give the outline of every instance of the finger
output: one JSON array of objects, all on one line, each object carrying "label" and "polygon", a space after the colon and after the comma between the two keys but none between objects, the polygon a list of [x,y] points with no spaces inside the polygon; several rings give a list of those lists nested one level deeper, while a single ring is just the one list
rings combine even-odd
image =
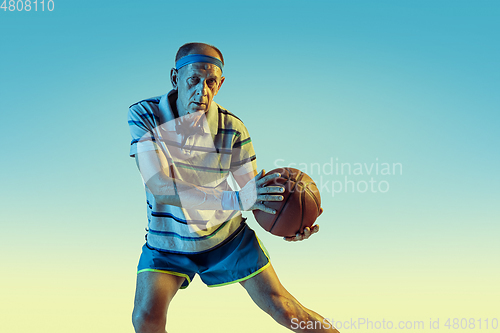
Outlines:
[{"label": "finger", "polygon": [[254,178],[256,181],[260,179],[264,176],[265,172],[265,171],[263,168]]},{"label": "finger", "polygon": [[303,236],[302,238],[305,239],[309,238],[311,234],[311,229],[308,227],[307,227],[304,229]]},{"label": "finger", "polygon": [[253,210],[257,209],[265,212],[271,214],[276,214],[276,210],[272,209],[273,208],[268,207],[261,203],[257,203],[252,207],[252,211]]},{"label": "finger", "polygon": [[293,242],[297,241],[297,240],[296,236],[288,237],[284,236],[286,237],[283,237],[283,239],[289,242]]},{"label": "finger", "polygon": [[284,199],[283,196],[279,195],[257,195],[257,201],[281,201]]},{"label": "finger", "polygon": [[256,185],[260,185],[259,186],[271,181],[280,177],[282,175],[279,173],[275,173],[264,176],[256,181]]},{"label": "finger", "polygon": [[311,227],[311,235],[318,232],[319,230],[319,225],[315,225]]},{"label": "finger", "polygon": [[258,191],[258,194],[267,193],[283,193],[285,190],[285,188],[281,186],[267,186],[263,187],[259,187],[257,191]]}]

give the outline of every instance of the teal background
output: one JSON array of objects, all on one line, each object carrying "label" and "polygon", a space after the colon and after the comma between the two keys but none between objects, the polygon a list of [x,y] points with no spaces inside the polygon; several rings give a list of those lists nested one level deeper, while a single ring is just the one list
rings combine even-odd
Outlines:
[{"label": "teal background", "polygon": [[[128,157],[130,138],[126,121],[128,106],[144,98],[164,94],[171,88],[169,74],[179,45],[198,40],[216,45],[224,53],[226,81],[215,101],[239,116],[249,128],[257,154],[259,167],[270,171],[278,165],[324,166],[332,160],[339,163],[401,163],[403,172],[389,175],[346,175],[356,183],[373,180],[390,184],[387,193],[331,192],[331,182],[344,180],[344,174],[310,174],[322,188],[322,202],[325,212],[318,221],[322,231],[307,241],[290,244],[264,232],[254,220],[249,221],[271,254],[274,266],[286,288],[306,306],[335,321],[361,317],[376,321],[423,321],[428,329],[430,319],[440,319],[441,331],[447,318],[498,318],[499,276],[499,147],[500,5],[497,1],[191,1],[187,3],[168,1],[56,1],[53,12],[12,12],[0,10],[0,92],[1,132],[6,142],[1,159],[0,222],[0,251],[3,263],[0,278],[0,332],[130,332],[136,268],[147,220],[143,185],[133,159]],[[168,318],[168,332],[194,331],[213,332],[286,332],[259,310],[239,285],[209,290],[198,280],[175,297]]]}]

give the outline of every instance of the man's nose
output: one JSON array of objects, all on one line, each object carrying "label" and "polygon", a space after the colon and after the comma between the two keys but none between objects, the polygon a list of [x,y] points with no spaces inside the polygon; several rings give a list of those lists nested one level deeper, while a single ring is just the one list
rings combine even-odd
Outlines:
[{"label": "man's nose", "polygon": [[197,94],[203,96],[207,95],[208,87],[205,81],[201,81],[203,82],[200,82],[197,88]]}]

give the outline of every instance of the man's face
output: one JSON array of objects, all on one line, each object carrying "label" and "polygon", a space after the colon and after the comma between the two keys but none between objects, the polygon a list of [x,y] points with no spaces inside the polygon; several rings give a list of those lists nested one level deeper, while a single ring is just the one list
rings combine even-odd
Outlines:
[{"label": "man's face", "polygon": [[178,91],[177,107],[180,115],[191,114],[198,111],[207,112],[213,99],[218,92],[224,80],[222,73],[220,68],[213,64],[207,63],[194,63],[183,67],[177,71],[172,69],[171,79],[174,86]]}]

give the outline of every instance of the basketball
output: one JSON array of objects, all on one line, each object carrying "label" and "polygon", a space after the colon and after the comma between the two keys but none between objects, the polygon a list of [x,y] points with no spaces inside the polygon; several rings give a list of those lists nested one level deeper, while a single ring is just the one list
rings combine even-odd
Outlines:
[{"label": "basketball", "polygon": [[285,190],[282,201],[273,201],[262,202],[267,206],[277,211],[276,214],[270,214],[260,210],[253,210],[253,213],[258,223],[267,231],[274,235],[292,237],[298,233],[302,233],[305,227],[311,227],[320,214],[321,202],[319,190],[313,180],[305,173],[297,169],[287,167],[275,169],[266,174],[280,173],[280,177],[274,179],[266,185],[274,185],[283,186]]}]

